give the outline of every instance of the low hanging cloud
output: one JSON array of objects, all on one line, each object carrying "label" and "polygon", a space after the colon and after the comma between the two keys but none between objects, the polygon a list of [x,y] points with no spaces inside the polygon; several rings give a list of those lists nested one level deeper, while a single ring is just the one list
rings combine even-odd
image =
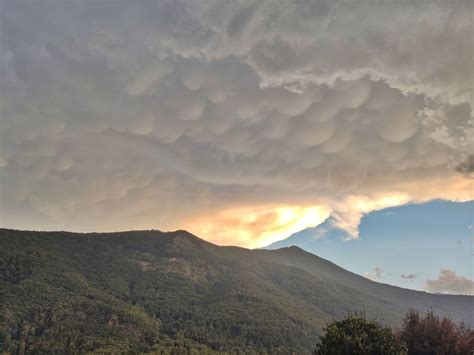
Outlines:
[{"label": "low hanging cloud", "polygon": [[370,279],[372,280],[376,280],[381,278],[384,276],[384,272],[380,267],[376,266],[373,269],[373,270],[365,272],[364,275],[365,277]]},{"label": "low hanging cloud", "polygon": [[415,279],[416,279],[417,275],[415,274],[411,273],[409,274],[401,274],[400,277],[406,281],[411,281]]},{"label": "low hanging cloud", "polygon": [[442,269],[439,274],[438,279],[431,280],[427,280],[426,284],[426,288],[429,292],[440,293],[450,293],[457,294],[474,295],[474,281],[464,276],[458,274],[454,271],[450,269]]},{"label": "low hanging cloud", "polygon": [[[0,57],[1,107],[0,146],[0,223],[6,227],[34,229],[65,229],[81,231],[154,228],[165,229],[189,228],[206,239],[245,246],[264,245],[296,227],[316,226],[326,214],[353,239],[358,237],[359,218],[373,210],[437,198],[461,201],[469,199],[473,181],[469,179],[474,130],[471,96],[472,77],[470,1],[395,2],[276,1],[131,1],[62,3],[57,1],[32,2],[5,0],[0,3],[2,18],[2,46]],[[267,218],[265,210],[284,211],[295,212],[284,227],[279,217]],[[240,226],[239,238],[228,232],[231,226]],[[322,212],[308,219],[312,207]],[[238,221],[226,217],[236,211]],[[205,228],[195,221],[205,217]]]}]

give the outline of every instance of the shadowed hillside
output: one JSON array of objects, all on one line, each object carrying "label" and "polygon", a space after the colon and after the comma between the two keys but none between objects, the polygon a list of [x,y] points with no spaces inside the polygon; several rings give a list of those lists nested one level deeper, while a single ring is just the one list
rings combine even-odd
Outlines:
[{"label": "shadowed hillside", "polygon": [[63,232],[31,232],[0,229],[0,350],[12,351],[72,353],[98,350],[109,351],[198,351],[202,353],[243,350],[287,353],[291,351],[302,353],[311,351],[324,325],[332,319],[342,317],[351,311],[363,311],[389,325],[397,326],[405,312],[412,307],[423,311],[429,308],[454,320],[473,324],[473,297],[437,295],[403,289],[374,282],[349,272],[328,261],[295,247],[272,250],[250,250],[234,247],[219,247],[204,241],[184,231],[171,232],[145,231],[99,234],[78,234]]}]

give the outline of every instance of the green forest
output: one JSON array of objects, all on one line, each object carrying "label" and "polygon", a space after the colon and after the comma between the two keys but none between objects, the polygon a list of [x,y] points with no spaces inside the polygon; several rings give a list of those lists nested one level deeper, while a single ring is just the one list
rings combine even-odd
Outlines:
[{"label": "green forest", "polygon": [[412,306],[422,311],[432,308],[438,315],[448,315],[458,322],[472,320],[472,297],[432,295],[376,283],[342,269],[328,261],[294,247],[272,251],[214,246],[184,231],[166,233],[150,231],[97,234],[78,234],[63,232],[31,232],[0,229],[0,351],[13,354],[144,353],[171,354],[212,354],[216,353],[241,354],[311,353],[328,323],[346,316],[349,312],[360,311],[391,327],[400,326],[404,315]]}]

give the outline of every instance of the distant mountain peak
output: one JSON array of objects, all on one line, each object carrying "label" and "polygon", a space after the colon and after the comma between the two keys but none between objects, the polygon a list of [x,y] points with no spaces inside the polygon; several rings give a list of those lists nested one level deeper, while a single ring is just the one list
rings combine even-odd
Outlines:
[{"label": "distant mountain peak", "polygon": [[309,239],[332,238],[346,239],[349,236],[347,232],[341,228],[337,226],[337,223],[334,217],[330,216],[323,222],[317,226],[304,229],[291,235],[287,238],[283,240],[276,242],[264,247],[264,249],[277,249],[292,246],[299,246],[303,245],[305,241]]}]

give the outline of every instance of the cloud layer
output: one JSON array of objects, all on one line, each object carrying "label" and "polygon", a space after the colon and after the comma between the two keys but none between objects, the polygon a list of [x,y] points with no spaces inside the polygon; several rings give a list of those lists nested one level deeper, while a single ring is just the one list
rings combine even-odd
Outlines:
[{"label": "cloud layer", "polygon": [[[18,1],[8,0],[1,2],[1,139],[0,162],[1,186],[1,224],[8,227],[44,229],[105,230],[145,228],[176,229],[197,226],[196,219],[206,215],[207,233],[201,237],[227,244],[261,246],[275,237],[262,238],[262,232],[279,226],[279,218],[260,218],[258,225],[245,222],[264,211],[288,208],[298,211],[287,224],[295,227],[306,215],[303,209],[313,207],[333,212],[334,220],[355,238],[360,217],[369,211],[417,200],[437,198],[472,200],[472,181],[466,172],[474,143],[474,127],[472,111],[472,27],[469,15],[473,5],[470,1],[407,2],[387,3],[335,1],[125,1],[103,2]],[[229,233],[228,218],[223,217],[236,210],[243,215],[236,223],[243,228],[240,238]],[[319,223],[321,214],[306,226]]]}]

